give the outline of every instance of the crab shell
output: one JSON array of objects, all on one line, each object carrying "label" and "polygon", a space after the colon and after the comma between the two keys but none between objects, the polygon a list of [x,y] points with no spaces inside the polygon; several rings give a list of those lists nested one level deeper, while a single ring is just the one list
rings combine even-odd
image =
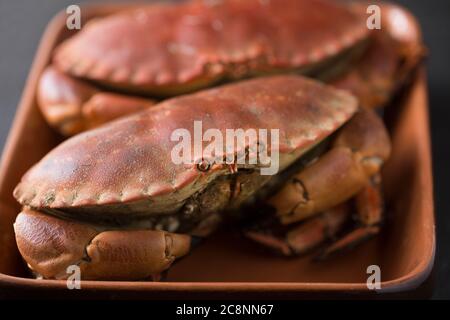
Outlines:
[{"label": "crab shell", "polygon": [[[102,127],[78,135],[62,143],[25,174],[14,193],[17,200],[23,205],[38,209],[78,209],[95,214],[147,214],[151,212],[162,212],[180,206],[185,199],[204,188],[217,177],[230,174],[229,164],[215,164],[206,172],[199,170],[196,163],[204,155],[198,155],[191,164],[174,164],[170,154],[178,142],[171,137],[175,129],[184,128],[192,130],[194,121],[201,120],[204,131],[217,128],[225,138],[227,129],[279,129],[280,171],[312,147],[335,131],[357,111],[357,100],[349,94],[306,78],[288,75],[253,79],[167,100],[148,110],[110,123]],[[237,154],[240,150],[235,149],[230,151]],[[271,146],[267,144],[269,154]]]},{"label": "crab shell", "polygon": [[116,89],[158,96],[169,96],[193,91],[227,79],[236,79],[256,75],[294,71],[303,74],[316,74],[332,65],[343,56],[347,56],[370,34],[365,24],[365,17],[356,15],[347,7],[325,0],[229,0],[225,1],[192,1],[175,5],[153,5],[123,12],[90,22],[76,35],[60,45],[54,54],[54,63],[62,71],[73,76],[89,79]]}]

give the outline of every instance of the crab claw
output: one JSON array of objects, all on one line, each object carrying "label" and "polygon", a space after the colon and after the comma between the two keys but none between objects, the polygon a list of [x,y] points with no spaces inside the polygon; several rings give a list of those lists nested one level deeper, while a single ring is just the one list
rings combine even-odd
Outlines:
[{"label": "crab claw", "polygon": [[282,224],[288,224],[306,219],[316,214],[327,210],[353,197],[368,184],[370,178],[379,171],[382,165],[388,158],[390,154],[390,141],[386,130],[381,120],[373,111],[362,109],[340,130],[332,143],[330,150],[297,174],[276,194],[267,201],[275,209]]},{"label": "crab claw", "polygon": [[89,224],[62,219],[25,208],[18,216],[14,225],[18,247],[20,252],[32,270],[47,279],[66,279],[70,274],[66,273],[68,266],[75,265],[79,267],[82,279],[109,279],[119,280],[158,279],[160,274],[169,268],[176,259],[189,253],[191,242],[190,236],[154,230],[105,230]]},{"label": "crab claw", "polygon": [[63,73],[52,66],[49,66],[42,75],[39,81],[37,93],[38,104],[42,113],[49,124],[65,136],[70,136],[85,130],[95,127],[119,117],[146,109],[154,104],[153,100],[134,97],[113,93],[100,91],[93,86],[89,84],[71,77]]}]

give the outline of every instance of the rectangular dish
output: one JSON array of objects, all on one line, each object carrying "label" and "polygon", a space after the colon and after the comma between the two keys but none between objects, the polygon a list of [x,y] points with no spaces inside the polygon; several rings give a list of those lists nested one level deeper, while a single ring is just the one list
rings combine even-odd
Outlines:
[{"label": "rectangular dish", "polygon": [[[175,265],[170,271],[167,282],[136,282],[82,281],[82,290],[68,290],[65,281],[36,280],[31,279],[17,250],[12,225],[20,208],[12,195],[13,190],[26,170],[58,143],[60,139],[45,123],[36,105],[35,94],[37,79],[50,60],[52,49],[72,32],[65,28],[65,13],[60,13],[49,25],[44,35],[29,76],[2,158],[0,168],[0,297],[53,296],[137,298],[253,297],[277,298],[282,297],[302,298],[343,297],[382,297],[427,296],[427,285],[434,261],[435,245],[435,226],[433,208],[431,161],[426,82],[423,70],[418,73],[409,89],[395,105],[386,111],[385,118],[393,139],[393,155],[383,170],[387,207],[385,226],[381,235],[362,245],[350,253],[325,262],[315,263],[308,257],[292,259],[279,258],[263,253],[252,244],[244,241],[232,231],[224,230],[196,249],[192,254]],[[83,21],[118,10],[119,6],[89,6],[82,9]],[[368,278],[367,267],[371,265],[378,265],[381,270],[381,289],[369,290],[366,284]]]}]

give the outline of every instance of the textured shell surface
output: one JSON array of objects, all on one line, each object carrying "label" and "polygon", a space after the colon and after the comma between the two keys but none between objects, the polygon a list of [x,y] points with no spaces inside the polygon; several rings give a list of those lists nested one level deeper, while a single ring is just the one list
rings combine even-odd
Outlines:
[{"label": "textured shell surface", "polygon": [[334,56],[353,46],[369,34],[365,21],[344,6],[333,1],[321,0],[240,0],[191,1],[180,4],[150,5],[122,12],[87,23],[80,32],[63,43],[55,51],[54,62],[60,69],[73,75],[98,81],[113,87],[160,95],[172,95],[191,91],[228,78],[240,78],[248,76],[289,70],[306,71],[309,67]]},{"label": "textured shell surface", "polygon": [[279,154],[299,154],[331,134],[347,121],[356,112],[358,105],[356,98],[345,92],[301,76],[285,75],[247,80],[167,100],[146,111],[109,123],[102,127],[82,133],[65,141],[54,149],[24,175],[14,193],[20,204],[37,208],[61,208],[121,204],[145,199],[151,205],[164,198],[167,206],[181,200],[177,196],[187,198],[202,186],[211,182],[215,177],[229,173],[229,165],[217,165],[206,171],[199,170],[196,164],[176,164],[172,161],[171,152],[178,141],[172,141],[171,136],[175,129],[184,128],[192,132],[195,120],[202,120],[203,132],[211,128],[219,130],[225,137],[227,129],[279,129]]}]

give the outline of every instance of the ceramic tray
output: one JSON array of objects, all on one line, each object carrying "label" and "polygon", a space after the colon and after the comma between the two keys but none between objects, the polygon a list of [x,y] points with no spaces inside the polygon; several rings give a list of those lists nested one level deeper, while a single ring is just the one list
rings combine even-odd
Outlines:
[{"label": "ceramic tray", "polygon": [[[223,230],[203,244],[190,255],[176,264],[170,271],[166,282],[155,283],[147,282],[82,281],[82,290],[67,290],[65,281],[34,280],[30,277],[16,247],[12,225],[20,208],[12,196],[13,190],[26,170],[62,140],[45,123],[36,105],[35,93],[37,80],[43,69],[49,62],[52,50],[60,41],[73,33],[65,28],[65,14],[59,14],[49,25],[44,35],[33,65],[2,157],[0,174],[0,296],[76,297],[139,297],[170,298],[221,297],[257,297],[276,298],[280,297],[307,298],[330,297],[354,297],[423,296],[428,294],[426,283],[433,266],[435,247],[435,228],[433,212],[432,179],[426,83],[423,71],[419,72],[407,92],[385,111],[385,119],[393,139],[393,153],[383,172],[387,206],[385,226],[380,235],[351,252],[325,262],[317,263],[311,261],[311,257],[288,259],[276,257],[266,253],[233,231]],[[381,270],[381,290],[369,290],[366,285],[367,269],[371,265],[378,265]],[[118,10],[118,6],[83,7],[83,21]]]}]

